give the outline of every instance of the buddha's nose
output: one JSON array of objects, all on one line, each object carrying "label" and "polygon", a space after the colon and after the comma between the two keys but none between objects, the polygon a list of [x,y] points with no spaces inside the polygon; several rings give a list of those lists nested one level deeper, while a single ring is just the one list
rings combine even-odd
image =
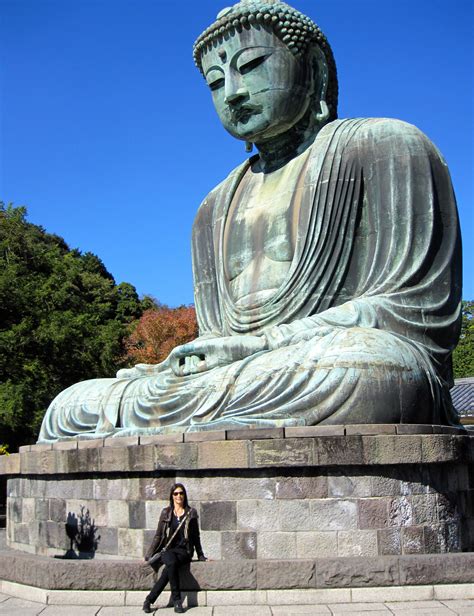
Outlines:
[{"label": "buddha's nose", "polygon": [[237,89],[233,89],[226,91],[225,98],[225,103],[229,105],[234,105],[242,101],[248,96],[248,92],[246,88],[242,87]]}]

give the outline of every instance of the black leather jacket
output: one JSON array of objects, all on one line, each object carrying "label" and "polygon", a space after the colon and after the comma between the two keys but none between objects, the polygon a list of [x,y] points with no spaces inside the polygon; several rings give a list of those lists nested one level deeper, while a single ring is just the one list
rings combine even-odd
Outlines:
[{"label": "black leather jacket", "polygon": [[[197,510],[188,506],[184,509],[187,515],[184,525],[184,535],[186,546],[186,550],[192,559],[195,549],[199,560],[206,560],[201,546],[200,535]],[[157,552],[161,550],[165,547],[171,536],[170,527],[172,516],[172,508],[169,506],[162,510],[159,520],[157,530],[149,548],[146,553],[145,560],[147,560]]]}]

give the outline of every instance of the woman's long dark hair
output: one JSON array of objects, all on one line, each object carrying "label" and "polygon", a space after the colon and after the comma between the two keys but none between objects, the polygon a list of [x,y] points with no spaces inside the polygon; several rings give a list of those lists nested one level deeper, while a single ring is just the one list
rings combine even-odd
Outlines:
[{"label": "woman's long dark hair", "polygon": [[171,487],[169,499],[170,505],[172,509],[174,508],[173,493],[176,489],[176,488],[180,488],[183,490],[184,494],[184,500],[183,505],[185,509],[188,505],[188,501],[187,494],[185,486],[181,483],[173,483]]}]

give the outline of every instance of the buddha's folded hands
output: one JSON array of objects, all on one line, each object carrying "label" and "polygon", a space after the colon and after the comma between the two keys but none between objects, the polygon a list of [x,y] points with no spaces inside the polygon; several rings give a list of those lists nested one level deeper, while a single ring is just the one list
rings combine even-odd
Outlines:
[{"label": "buddha's folded hands", "polygon": [[235,335],[203,340],[198,340],[176,347],[169,356],[169,364],[175,376],[184,376],[204,372],[219,366],[227,365],[268,349],[268,344],[265,336],[241,335]]}]

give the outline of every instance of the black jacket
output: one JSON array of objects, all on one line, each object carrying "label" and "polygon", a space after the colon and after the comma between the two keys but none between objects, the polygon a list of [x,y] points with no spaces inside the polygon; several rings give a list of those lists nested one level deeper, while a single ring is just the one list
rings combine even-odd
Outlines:
[{"label": "black jacket", "polygon": [[[205,559],[201,544],[197,510],[188,506],[184,509],[187,516],[184,525],[184,536],[186,544],[186,549],[192,559],[195,549],[199,559]],[[162,510],[159,520],[157,530],[149,548],[146,553],[145,557],[146,561],[156,553],[164,548],[171,537],[170,526],[173,512],[171,507],[169,506]]]}]

